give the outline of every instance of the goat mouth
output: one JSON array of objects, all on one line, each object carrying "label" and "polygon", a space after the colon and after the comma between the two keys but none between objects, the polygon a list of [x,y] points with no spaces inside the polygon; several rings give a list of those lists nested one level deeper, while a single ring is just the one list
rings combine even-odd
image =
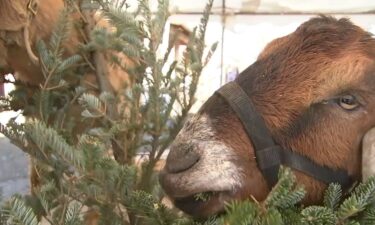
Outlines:
[{"label": "goat mouth", "polygon": [[204,219],[210,216],[220,214],[224,212],[224,207],[226,203],[232,199],[231,195],[229,191],[209,191],[207,192],[198,193],[185,197],[180,197],[173,200],[175,205],[184,212],[196,218]]}]

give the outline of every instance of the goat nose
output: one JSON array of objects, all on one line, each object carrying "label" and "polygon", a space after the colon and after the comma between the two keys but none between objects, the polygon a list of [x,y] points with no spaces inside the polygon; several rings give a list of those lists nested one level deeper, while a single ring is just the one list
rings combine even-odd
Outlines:
[{"label": "goat nose", "polygon": [[189,169],[199,161],[200,155],[195,151],[194,150],[194,146],[191,144],[179,144],[172,147],[171,146],[170,152],[167,158],[166,167],[167,171],[171,173],[177,173],[182,172]]}]

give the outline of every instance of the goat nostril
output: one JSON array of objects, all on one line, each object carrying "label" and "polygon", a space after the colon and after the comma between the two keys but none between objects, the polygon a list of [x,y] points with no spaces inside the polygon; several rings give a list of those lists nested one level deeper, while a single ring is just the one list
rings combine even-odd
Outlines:
[{"label": "goat nostril", "polygon": [[195,151],[194,150],[194,146],[190,144],[179,144],[181,145],[174,146],[171,150],[168,156],[166,164],[166,168],[168,172],[173,173],[177,173],[182,172],[189,169],[199,161],[200,155]]}]

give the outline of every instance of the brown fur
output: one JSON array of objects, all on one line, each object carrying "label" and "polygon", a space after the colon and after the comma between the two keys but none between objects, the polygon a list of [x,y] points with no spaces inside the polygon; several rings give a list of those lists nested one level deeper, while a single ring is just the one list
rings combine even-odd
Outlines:
[{"label": "brown fur", "polygon": [[27,5],[27,1],[25,0],[21,0],[23,1],[0,1],[0,15],[2,15],[2,19],[0,21],[0,25],[1,29],[5,30],[14,31],[20,30],[22,27],[26,25],[28,18]]},{"label": "brown fur", "polygon": [[[358,179],[361,177],[361,140],[366,131],[375,125],[375,52],[375,41],[369,34],[346,19],[337,20],[330,17],[321,16],[310,20],[299,27],[294,33],[271,42],[260,55],[256,62],[239,75],[237,80],[246,90],[259,112],[263,117],[274,138],[282,147],[296,151],[310,158],[316,163],[333,168],[340,168],[348,171],[350,175]],[[219,140],[232,149],[235,156],[229,159],[242,171],[242,186],[234,191],[229,199],[244,199],[253,197],[259,201],[263,200],[270,191],[256,164],[253,147],[241,123],[229,105],[220,97],[213,95],[199,111],[198,116],[208,116],[210,123],[205,125],[214,130],[215,135],[202,141]],[[304,203],[309,204],[320,202],[326,185],[300,172],[295,171],[299,184],[304,186],[307,192]],[[329,100],[344,94],[351,94],[356,95],[363,106],[353,111],[346,111],[333,101],[326,104],[324,100]],[[221,210],[216,201],[212,201],[198,211],[192,211],[197,216],[206,216]],[[168,192],[168,170],[165,170],[161,178],[162,184]],[[199,132],[196,124],[189,124],[195,133]],[[174,161],[173,155],[167,159],[167,169],[168,163]],[[210,150],[200,149],[201,152]],[[184,173],[189,173],[188,168]]]},{"label": "brown fur", "polygon": [[[34,65],[26,52],[25,41],[24,43],[22,30],[25,24],[23,21],[21,26],[13,21],[10,25],[10,21],[4,25],[8,25],[10,26],[0,27],[0,33],[3,32],[4,39],[8,42],[3,48],[0,37],[0,56],[7,58],[0,58],[0,72],[2,67],[4,72],[16,72],[19,80],[36,85],[40,84],[43,80],[39,65]],[[39,3],[36,15],[32,17],[29,22],[30,41],[32,49],[35,51],[36,43],[39,40],[43,40],[48,41],[57,22],[59,16],[64,6],[63,0],[49,0]],[[108,65],[109,69],[109,81],[116,91],[117,90],[129,81],[129,77],[121,68]],[[83,42],[81,34],[77,30],[73,30],[69,40],[64,43],[64,47],[68,55],[74,54],[77,50],[79,42]],[[12,4],[19,4],[26,8],[27,8],[27,0],[19,0],[15,1],[1,1],[4,9],[15,7]],[[89,82],[96,84],[96,79],[93,73],[87,74],[85,79]],[[109,27],[109,24],[104,20],[98,21],[98,26],[105,27]],[[119,55],[124,59],[124,64],[133,65],[130,59],[127,58],[123,55]],[[6,17],[12,15],[18,15],[13,10],[1,15]],[[71,19],[78,19],[78,15],[71,15]],[[7,29],[15,27],[19,29]],[[5,65],[1,64],[5,60]],[[21,7],[18,5],[17,9]]]}]

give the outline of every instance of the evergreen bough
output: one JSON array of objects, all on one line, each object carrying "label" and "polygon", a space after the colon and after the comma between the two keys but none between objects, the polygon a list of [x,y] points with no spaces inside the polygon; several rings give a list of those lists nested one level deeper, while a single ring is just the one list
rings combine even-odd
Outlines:
[{"label": "evergreen bough", "polygon": [[251,200],[231,203],[227,207],[227,215],[220,219],[222,224],[238,224],[271,225],[285,224],[286,225],[297,225],[301,224],[314,225],[332,225],[355,224],[373,224],[374,220],[374,204],[375,178],[373,177],[355,187],[345,199],[342,195],[342,191],[340,185],[336,184],[330,184],[325,193],[323,205],[316,205],[304,207],[301,203],[305,193],[302,187],[298,187],[296,183],[295,177],[289,168],[281,168],[279,176],[279,181],[269,194],[264,202],[258,202]]}]

